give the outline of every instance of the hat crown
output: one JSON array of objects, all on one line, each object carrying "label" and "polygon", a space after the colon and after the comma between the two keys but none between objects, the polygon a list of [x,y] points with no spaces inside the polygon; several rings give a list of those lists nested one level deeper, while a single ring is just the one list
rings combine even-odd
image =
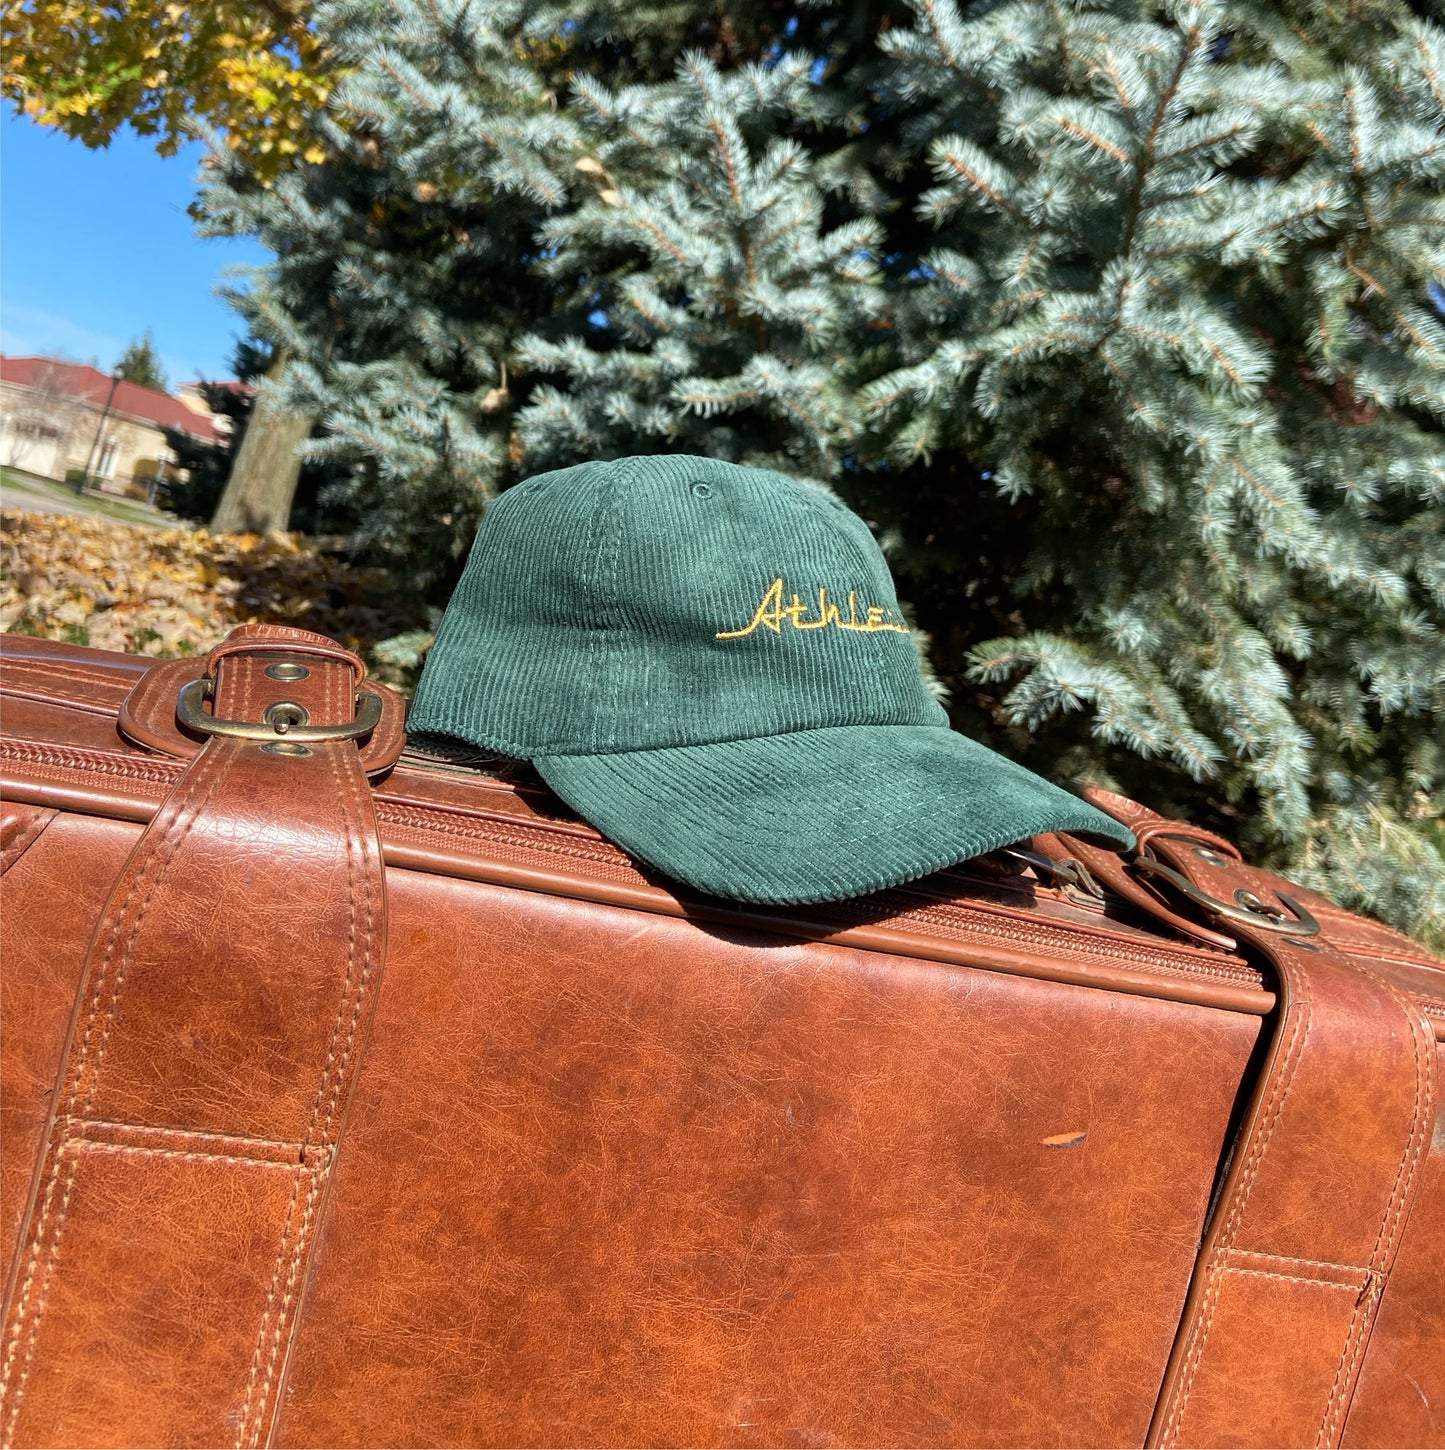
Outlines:
[{"label": "hat crown", "polygon": [[864,522],[823,490],[782,475],[691,456],[667,455],[593,463],[538,476],[506,492],[489,509],[441,628],[432,660],[446,659],[446,675],[430,667],[423,675],[412,711],[412,729],[455,735],[522,757],[655,749],[847,725],[945,725],[947,716],[927,692],[883,555]]}]

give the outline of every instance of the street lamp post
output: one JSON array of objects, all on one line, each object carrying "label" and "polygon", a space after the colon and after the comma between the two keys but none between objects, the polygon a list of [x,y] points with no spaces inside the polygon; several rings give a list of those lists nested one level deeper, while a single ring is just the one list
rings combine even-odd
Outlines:
[{"label": "street lamp post", "polygon": [[122,375],[118,367],[111,373],[111,384],[108,396],[88,454],[84,471],[76,485],[76,491],[78,495],[82,494],[89,482],[92,464],[110,412],[118,383],[122,380]]}]

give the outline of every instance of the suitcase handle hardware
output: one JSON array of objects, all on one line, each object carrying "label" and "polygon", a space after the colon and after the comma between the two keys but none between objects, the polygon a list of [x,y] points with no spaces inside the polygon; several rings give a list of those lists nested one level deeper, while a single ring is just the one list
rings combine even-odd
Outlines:
[{"label": "suitcase handle hardware", "polygon": [[1101,901],[1104,900],[1104,892],[1083,862],[1073,857],[1054,859],[1033,851],[1017,847],[1010,847],[1002,850],[999,854],[1012,858],[1035,869],[1038,873],[1045,873],[1058,883]]},{"label": "suitcase handle hardware", "polygon": [[1217,918],[1288,936],[1305,937],[1318,935],[1321,929],[1319,923],[1307,909],[1294,898],[1279,890],[1275,893],[1293,917],[1269,905],[1253,892],[1240,887],[1235,893],[1235,904],[1223,902],[1197,886],[1180,873],[1148,854],[1141,853],[1131,862],[1136,868],[1164,879],[1189,898]]},{"label": "suitcase handle hardware", "polygon": [[208,677],[192,681],[181,689],[177,700],[176,717],[182,726],[197,732],[266,742],[313,743],[353,739],[373,732],[382,718],[382,699],[370,690],[360,689],[355,696],[356,718],[350,723],[328,726],[310,726],[305,708],[290,702],[281,702],[268,708],[264,722],[253,722],[222,719],[205,712],[202,706],[213,698],[214,684]]}]

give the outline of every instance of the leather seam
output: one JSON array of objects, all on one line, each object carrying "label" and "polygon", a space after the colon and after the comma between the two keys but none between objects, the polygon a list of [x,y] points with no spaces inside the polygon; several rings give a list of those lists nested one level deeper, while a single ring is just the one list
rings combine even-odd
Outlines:
[{"label": "leather seam", "polygon": [[1219,1274],[1234,1274],[1263,1277],[1276,1280],[1305,1284],[1317,1287],[1345,1290],[1358,1295],[1368,1286],[1374,1276],[1370,1270],[1360,1271],[1365,1283],[1361,1284],[1310,1276],[1288,1274],[1276,1271],[1223,1264],[1218,1269]]},{"label": "leather seam", "polygon": [[352,879],[351,900],[354,932],[358,883],[364,907],[363,939],[364,945],[359,978],[354,994],[346,1041],[332,1086],[324,1132],[329,1139],[333,1129],[346,1072],[354,1057],[357,1033],[370,983],[376,952],[376,920],[378,905],[374,899],[375,873],[367,869],[364,844],[365,814],[364,783],[358,781],[356,773],[342,767],[333,753],[332,767],[341,789],[349,798],[346,841],[349,873]]},{"label": "leather seam", "polygon": [[[1255,1258],[1264,1259],[1276,1264],[1301,1266],[1311,1268],[1331,1269],[1361,1276],[1367,1276],[1374,1271],[1367,1265],[1346,1264],[1333,1261],[1279,1255],[1259,1250],[1231,1249],[1226,1253]],[[1234,1264],[1227,1267],[1239,1267]]]},{"label": "leather seam", "polygon": [[[94,1100],[124,988],[133,962],[135,945],[160,885],[165,880],[181,846],[201,817],[202,810],[234,766],[235,754],[218,751],[214,759],[217,763],[210,772],[217,778],[205,782],[203,790],[199,778],[184,804],[188,813],[182,826],[179,811],[162,844],[164,856],[157,861],[143,900],[137,909],[120,954],[110,992],[110,998],[85,1097],[83,1113],[87,1116]],[[133,897],[140,884],[140,872],[131,884],[117,919],[117,925],[126,918]],[[72,1108],[79,1093],[88,1049],[83,1047],[75,1088],[67,1106]],[[116,934],[112,931],[106,947],[101,983],[109,970],[108,961],[116,945]],[[158,850],[151,859],[161,856]]]},{"label": "leather seam", "polygon": [[[298,1179],[286,1216],[249,1373],[236,1444],[237,1450],[247,1442],[252,1414],[252,1403],[276,1309],[277,1295],[288,1260],[293,1261],[298,1244],[304,1243],[306,1214],[297,1229],[294,1243],[291,1231],[300,1183]],[[306,1143],[314,1141],[321,1105],[326,1091],[349,994],[347,990],[355,969],[355,885],[351,859],[349,802],[342,791],[342,800],[346,831],[350,923],[344,984],[318,1086],[304,1136]],[[256,1409],[257,1419],[263,1414],[279,1340],[285,1321],[286,1301],[284,1295],[266,1377]],[[328,769],[335,781],[336,769],[334,752],[326,750]],[[288,1274],[287,1291],[291,1288]]]},{"label": "leather seam", "polygon": [[78,1134],[89,1128],[117,1129],[188,1138],[196,1138],[285,1149],[299,1154],[307,1147],[303,1142],[250,1135],[220,1132],[215,1130],[195,1128],[179,1128],[124,1120],[90,1117],[75,1117],[62,1120]]},{"label": "leather seam", "polygon": [[[235,756],[218,751],[199,765],[193,785],[147,860],[133,876],[107,937],[91,995],[90,1009],[67,1105],[67,1116],[71,1116],[83,1084],[90,1043],[118,935],[145,876],[150,873],[145,896],[131,925],[116,974],[84,1106],[89,1111],[136,940],[158,885],[184,840],[199,818],[203,804],[229,772]],[[51,1241],[31,1322],[7,1428],[7,1437],[12,1436],[21,1410],[40,1325],[47,1307],[49,1290],[78,1169],[78,1160],[72,1159],[50,1237]],[[67,1135],[63,1130],[53,1142],[53,1166],[48,1175],[30,1263],[15,1306],[15,1339],[0,1370],[0,1392],[8,1381],[27,1313],[35,1268],[44,1244],[50,1206],[59,1177]]]},{"label": "leather seam", "polygon": [[38,808],[22,829],[0,855],[0,877],[12,869],[52,822],[57,814],[55,809]]},{"label": "leather seam", "polygon": [[[253,700],[256,676],[262,668],[258,662],[251,662],[254,667],[246,668],[248,662],[244,655],[237,662],[240,671],[243,690],[242,703],[238,718],[248,721],[252,719]],[[220,662],[218,661],[217,666],[219,671]]]},{"label": "leather seam", "polygon": [[302,1175],[298,1174],[294,1181],[283,1220],[278,1248],[247,1381],[235,1444],[237,1450],[245,1445],[251,1416],[250,1408],[253,1396],[283,1268],[286,1262],[291,1241],[293,1220],[301,1188]]},{"label": "leather seam", "polygon": [[[378,803],[378,818],[389,827],[424,835],[434,833],[450,836],[479,836],[489,841],[500,841],[519,850],[580,861],[604,869],[610,878],[630,883],[635,878],[621,853],[604,855],[556,842],[550,838],[531,839],[532,832],[550,832],[551,828],[531,826],[518,830],[502,828],[485,832],[474,831],[463,821],[448,819],[445,808],[428,805],[395,805],[384,799]],[[1040,925],[1040,929],[1061,940],[1067,938],[1082,960],[1137,965],[1142,972],[1169,975],[1181,972],[1232,985],[1257,987],[1259,974],[1207,960],[1180,966],[1158,960],[1143,947],[1133,950],[1113,944],[1119,939],[1103,932],[1088,938],[1088,947],[1079,948],[1076,931]],[[1017,934],[1007,921],[996,921],[991,917],[961,923],[932,904],[908,909],[920,917],[923,925],[947,935],[950,940],[998,939],[1014,940]],[[842,919],[833,926],[837,931],[851,928],[856,922]]]},{"label": "leather seam", "polygon": [[1346,1402],[1346,1391],[1354,1381],[1369,1335],[1366,1331],[1371,1325],[1383,1293],[1384,1282],[1383,1275],[1373,1273],[1371,1280],[1360,1293],[1351,1320],[1316,1442],[1317,1447],[1332,1446],[1340,1429]]},{"label": "leather seam", "polygon": [[109,687],[123,695],[129,687],[122,683],[116,683],[112,677],[72,670],[49,662],[39,665],[29,662],[13,662],[5,661],[6,672],[19,677],[18,683],[24,686],[28,675],[38,676],[42,680],[61,678],[89,688],[103,689]]},{"label": "leather seam", "polygon": [[0,690],[0,697],[25,700],[58,706],[68,711],[99,716],[114,720],[118,706],[113,702],[78,699],[73,696],[48,691],[25,682],[6,683]]},{"label": "leather seam", "polygon": [[57,1150],[57,1154],[75,1156],[88,1151],[211,1163],[222,1163],[264,1168],[274,1168],[300,1174],[307,1166],[300,1162],[289,1162],[239,1155],[114,1143],[88,1138],[70,1137]]},{"label": "leather seam", "polygon": [[1252,1144],[1239,1187],[1211,1257],[1203,1318],[1196,1321],[1186,1362],[1162,1439],[1167,1444],[1175,1442],[1219,1304],[1225,1256],[1234,1246],[1234,1236],[1255,1183],[1260,1166],[1292,1088],[1313,1026],[1313,1004],[1306,974],[1299,972],[1286,958],[1279,962],[1281,974],[1293,989],[1297,1007],[1277,1079],[1260,1119],[1263,1134]]},{"label": "leather seam", "polygon": [[[327,1167],[319,1167],[310,1172],[305,1207],[289,1251],[278,1258],[278,1270],[288,1257],[286,1281],[279,1308],[274,1317],[271,1347],[266,1373],[254,1411],[255,1428],[250,1437],[253,1446],[259,1441],[284,1338],[297,1281],[310,1239],[316,1207],[327,1176]],[[264,1345],[264,1337],[258,1341],[258,1349]],[[247,1423],[243,1417],[242,1426],[244,1435]],[[245,1440],[237,1439],[238,1450]]]},{"label": "leather seam", "polygon": [[[237,1445],[243,1445],[249,1427],[250,1403],[268,1332],[271,1336],[270,1356],[255,1409],[256,1436],[268,1402],[295,1281],[304,1254],[317,1195],[319,1174],[308,1191],[306,1208],[293,1243],[287,1244],[284,1235],[266,1311],[258,1338]],[[349,987],[356,973],[357,883],[353,837],[353,800],[348,772],[339,769],[336,751],[326,750],[327,763],[342,802],[345,831],[350,922],[348,937],[346,982]],[[332,1079],[341,1027],[349,997],[357,996],[357,1011],[353,1013],[352,1035],[343,1051],[343,1063],[350,1048],[360,1004],[360,990],[353,988],[342,996],[306,1134],[308,1143],[315,1136],[318,1117]],[[279,1312],[275,1317],[275,1329],[271,1330],[275,1293],[288,1253],[290,1264]],[[330,1111],[323,1133],[329,1131]]]},{"label": "leather seam", "polygon": [[[346,985],[332,1031],[328,1052],[306,1133],[306,1143],[314,1141],[323,1104],[327,1114],[321,1129],[323,1138],[330,1137],[342,1083],[351,1061],[375,955],[375,910],[372,876],[364,858],[358,863],[355,852],[365,819],[354,773],[342,766],[335,748],[324,751],[343,808],[350,919],[347,950]],[[329,1163],[314,1170],[305,1209],[293,1241],[288,1243],[289,1221],[296,1199],[288,1210],[288,1230],[283,1236],[253,1359],[237,1442],[238,1449],[245,1444],[254,1417],[257,1437],[268,1404],[295,1287],[310,1236],[316,1205],[329,1169]],[[365,900],[365,944],[359,972],[357,968],[358,885]],[[252,1411],[252,1401],[268,1334],[271,1340],[264,1380]],[[346,1040],[338,1058],[339,1039],[348,1004],[352,1009]],[[289,1257],[289,1267],[279,1309],[274,1299]]]},{"label": "leather seam", "polygon": [[1409,1001],[1397,986],[1369,970],[1368,975],[1376,980],[1388,993],[1410,1025],[1415,1075],[1412,1129],[1375,1245],[1370,1257],[1371,1266],[1383,1271],[1389,1266],[1402,1227],[1406,1205],[1428,1134],[1425,1130],[1429,1114],[1421,1111],[1426,1095],[1425,1089],[1431,1076],[1428,1058],[1433,1055],[1433,1033],[1426,1039]]},{"label": "leather seam", "polygon": [[1393,1260],[1428,1132],[1430,1114],[1421,1111],[1427,1083],[1432,1085],[1430,1056],[1434,1054],[1433,1032],[1426,1037],[1423,1025],[1403,993],[1393,984],[1369,968],[1362,973],[1384,989],[1409,1023],[1415,1076],[1412,1128],[1370,1257],[1373,1287],[1369,1294],[1362,1294],[1354,1313],[1316,1442],[1322,1446],[1333,1444],[1346,1412],[1346,1391],[1354,1381],[1384,1289],[1387,1272]]}]

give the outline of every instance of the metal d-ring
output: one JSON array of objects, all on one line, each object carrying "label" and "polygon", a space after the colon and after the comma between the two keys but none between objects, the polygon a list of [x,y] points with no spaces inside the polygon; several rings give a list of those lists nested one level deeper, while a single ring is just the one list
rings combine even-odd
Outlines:
[{"label": "metal d-ring", "polygon": [[351,723],[328,726],[314,726],[302,722],[309,718],[303,708],[290,702],[280,702],[267,711],[264,723],[222,719],[205,712],[202,706],[213,698],[214,687],[211,679],[203,678],[188,683],[179,693],[176,712],[179,724],[195,732],[266,742],[284,741],[300,744],[347,740],[371,733],[381,721],[383,700],[369,690],[358,691],[355,698],[356,717]]},{"label": "metal d-ring", "polygon": [[1150,874],[1161,877],[1216,918],[1287,936],[1306,937],[1320,934],[1320,924],[1306,908],[1294,898],[1281,891],[1274,892],[1287,909],[1294,914],[1294,920],[1276,912],[1251,891],[1243,889],[1236,892],[1236,904],[1226,903],[1199,888],[1179,872],[1150,856],[1140,854],[1131,864]]}]

